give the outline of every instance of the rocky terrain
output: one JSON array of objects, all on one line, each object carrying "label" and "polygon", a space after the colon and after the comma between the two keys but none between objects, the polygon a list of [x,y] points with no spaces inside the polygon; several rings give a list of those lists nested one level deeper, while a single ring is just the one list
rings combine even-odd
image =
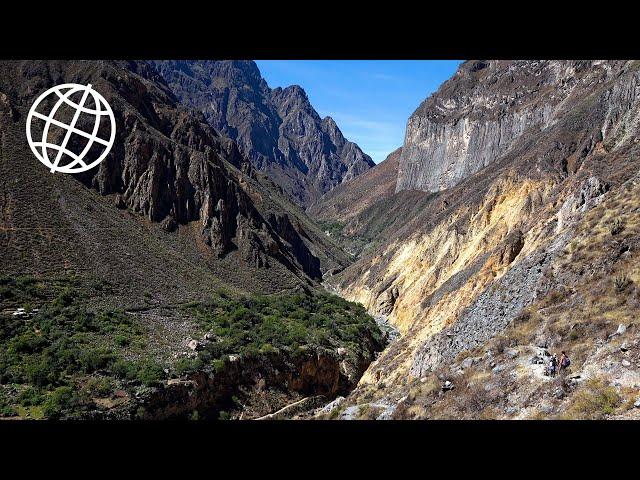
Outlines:
[{"label": "rocky terrain", "polygon": [[346,140],[332,117],[321,118],[312,106],[304,90],[296,85],[271,89],[261,76],[254,61],[157,61],[153,63],[182,104],[203,113],[209,124],[218,131],[236,141],[240,150],[259,170],[264,171],[302,206],[310,206],[322,195],[341,183],[357,176],[374,166],[373,161],[355,144]]},{"label": "rocky terrain", "polygon": [[[366,372],[357,389],[332,410],[321,413],[322,418],[633,418],[640,385],[635,357],[638,301],[637,238],[638,128],[640,90],[638,62],[470,61],[418,108],[409,121],[399,164],[396,193],[369,208],[354,235],[369,232],[373,250],[364,250],[357,261],[327,282],[346,298],[363,303],[372,315],[385,315],[402,334]],[[556,378],[542,376],[545,361],[563,349],[573,359],[569,371]]]},{"label": "rocky terrain", "polygon": [[498,159],[510,149],[519,138],[534,130],[542,131],[566,113],[575,100],[590,95],[599,84],[615,78],[624,62],[508,61],[476,61],[465,63],[450,80],[444,83],[437,92],[420,105],[408,120],[403,152],[398,175],[397,190],[415,190],[437,191],[451,187]]},{"label": "rocky terrain", "polygon": [[351,219],[360,215],[371,206],[381,200],[392,196],[395,191],[397,179],[399,159],[403,148],[398,148],[379,164],[355,178],[339,185],[325,195],[315,204],[308,209],[309,214],[321,220],[328,220],[335,221],[345,224]]}]

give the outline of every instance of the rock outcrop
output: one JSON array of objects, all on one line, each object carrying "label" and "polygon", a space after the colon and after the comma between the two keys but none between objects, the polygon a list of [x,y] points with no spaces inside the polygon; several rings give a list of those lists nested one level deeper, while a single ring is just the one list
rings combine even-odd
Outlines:
[{"label": "rock outcrop", "polygon": [[155,61],[154,65],[183,104],[203,113],[209,124],[224,135],[236,140],[242,153],[246,155],[258,169],[266,172],[302,206],[307,206],[337,185],[353,178],[372,167],[374,163],[357,145],[346,140],[333,119],[329,117],[321,118],[312,106],[304,90],[297,85],[271,89],[262,77],[255,63],[251,61]]},{"label": "rock outcrop", "polygon": [[[286,271],[276,276],[298,283],[321,279],[322,269],[345,265],[341,252],[329,244],[299,208],[289,204],[269,179],[258,173],[232,140],[222,136],[210,126],[203,115],[182,107],[162,78],[148,62],[51,61],[47,62],[16,61],[0,64],[0,90],[16,120],[3,116],[2,132],[8,140],[24,131],[19,125],[35,95],[56,84],[91,82],[110,104],[115,114],[117,133],[112,151],[98,167],[73,177],[60,175],[41,178],[27,169],[34,159],[30,152],[13,149],[14,159],[7,157],[7,148],[3,149],[3,167],[14,169],[14,178],[29,176],[20,192],[12,188],[5,192],[7,202],[18,203],[6,221],[21,229],[34,226],[25,224],[26,216],[18,211],[31,208],[26,195],[41,196],[52,189],[52,195],[64,195],[77,190],[77,185],[58,187],[57,182],[73,184],[75,179],[101,196],[111,198],[116,207],[136,213],[165,231],[180,237],[186,235],[196,240],[184,250],[197,249],[205,262],[218,265],[217,259],[239,263],[248,270],[273,268]],[[36,224],[43,228],[62,211],[54,210],[49,219],[41,218]],[[73,210],[78,201],[70,193],[64,205]],[[120,220],[112,220],[111,230],[126,229]],[[76,252],[70,252],[60,243],[60,252],[73,257]],[[55,135],[63,135],[64,131],[50,132],[50,141],[56,141]],[[80,229],[79,221],[69,223],[72,229]],[[93,120],[82,116],[78,124]],[[74,243],[70,232],[69,236],[70,250]],[[12,260],[6,267],[18,268]],[[63,228],[57,227],[56,233],[62,236]],[[114,252],[124,247],[116,244]],[[76,195],[86,196],[86,192],[80,191]],[[33,251],[32,256],[42,255]]]},{"label": "rock outcrop", "polygon": [[589,95],[595,87],[616,77],[626,62],[569,61],[470,61],[464,63],[452,78],[443,84],[440,89],[419,106],[408,121],[396,190],[422,190],[434,192],[451,187],[493,162],[508,151],[520,137],[530,131],[542,131],[557,122],[558,118],[567,113],[570,104]]}]

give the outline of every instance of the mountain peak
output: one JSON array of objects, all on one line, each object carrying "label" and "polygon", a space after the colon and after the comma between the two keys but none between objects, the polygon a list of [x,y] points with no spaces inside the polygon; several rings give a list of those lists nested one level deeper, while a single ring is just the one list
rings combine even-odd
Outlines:
[{"label": "mountain peak", "polygon": [[[257,168],[266,172],[302,206],[308,206],[337,185],[359,174],[374,165],[370,158],[355,144],[346,141],[332,119],[322,120],[311,104],[305,91],[299,84],[270,89],[254,61],[160,61],[155,64],[179,100],[191,108],[202,111],[210,124],[217,130],[236,141],[240,149]],[[328,132],[328,140],[321,132]]]}]

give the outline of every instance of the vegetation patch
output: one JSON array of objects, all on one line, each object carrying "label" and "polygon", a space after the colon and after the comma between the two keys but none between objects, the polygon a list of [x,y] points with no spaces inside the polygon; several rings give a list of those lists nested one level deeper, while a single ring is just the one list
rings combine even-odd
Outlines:
[{"label": "vegetation patch", "polygon": [[164,386],[169,378],[183,377],[201,371],[214,375],[224,369],[232,356],[257,358],[283,354],[291,356],[310,350],[331,350],[334,356],[338,348],[344,348],[343,356],[355,360],[370,356],[384,345],[382,333],[362,306],[325,293],[303,293],[292,295],[232,297],[220,291],[209,302],[189,304],[180,308],[194,331],[208,331],[197,351],[186,351],[184,356],[160,359],[147,346],[150,337],[149,326],[143,326],[138,316],[120,310],[94,307],[91,296],[92,288],[72,278],[48,280],[24,277],[1,279],[2,307],[0,317],[0,417],[19,416],[25,418],[84,418],[102,408],[108,408]]},{"label": "vegetation patch", "polygon": [[[86,294],[75,279],[57,279],[50,281],[23,278],[2,280],[3,300],[18,300],[27,313],[23,315],[3,314],[0,323],[0,385],[5,390],[0,415],[19,415],[34,418],[39,416],[58,417],[71,411],[79,412],[91,408],[95,397],[110,395],[118,385],[118,378],[148,383],[149,376],[144,368],[132,361],[131,376],[120,375],[120,366],[126,362],[124,347],[131,345],[143,345],[144,331],[131,316],[116,310],[91,311],[84,303]],[[42,305],[37,311],[32,308],[32,304]]]},{"label": "vegetation patch", "polygon": [[294,353],[302,348],[336,349],[343,347],[353,356],[365,355],[372,345],[382,346],[384,342],[382,334],[372,317],[368,315],[362,305],[346,301],[340,297],[326,293],[301,293],[292,295],[254,296],[235,299],[221,293],[207,303],[188,305],[187,309],[213,337],[213,341],[207,344],[208,361],[224,361],[231,355],[251,356],[285,351]]},{"label": "vegetation patch", "polygon": [[617,391],[614,387],[607,384],[604,379],[597,378],[590,380],[578,391],[572,396],[571,401],[562,418],[567,419],[601,419],[608,415],[613,414],[621,402],[621,398]]}]

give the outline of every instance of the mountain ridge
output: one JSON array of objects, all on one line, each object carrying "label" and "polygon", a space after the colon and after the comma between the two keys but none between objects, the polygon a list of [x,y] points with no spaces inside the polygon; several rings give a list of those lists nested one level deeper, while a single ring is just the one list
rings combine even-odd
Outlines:
[{"label": "mountain ridge", "polygon": [[259,170],[264,171],[302,206],[309,206],[323,194],[342,182],[355,177],[373,166],[373,161],[355,144],[346,140],[334,120],[329,117],[321,118],[312,106],[304,89],[297,85],[270,89],[254,61],[153,61],[154,65],[183,104],[202,112],[214,128],[237,142],[241,150]]},{"label": "mountain ridge", "polygon": [[[47,225],[50,220],[28,206],[27,197],[37,199],[39,194],[30,187],[37,184],[52,183],[40,191],[76,192],[84,197],[89,193],[73,186],[75,178],[105,199],[109,199],[117,208],[135,213],[150,222],[153,230],[159,228],[174,237],[193,236],[209,265],[240,262],[250,270],[282,266],[287,272],[280,277],[301,284],[321,278],[323,269],[331,269],[346,262],[344,257],[309,221],[303,212],[278,199],[280,195],[276,186],[244,159],[234,142],[221,136],[206,123],[201,115],[179,107],[176,98],[158,74],[144,62],[76,62],[7,62],[2,65],[0,89],[3,93],[6,111],[14,113],[5,117],[5,136],[17,145],[22,131],[14,125],[26,117],[26,103],[34,94],[56,83],[71,82],[82,83],[90,79],[112,105],[116,116],[117,130],[116,147],[98,167],[88,172],[68,177],[64,175],[39,176],[40,170],[27,170],[33,155],[26,151],[16,158],[16,179],[26,175],[20,199],[15,191],[6,188],[3,194],[5,209],[14,204],[20,208],[7,210],[3,223],[19,229],[5,235],[5,241],[11,243],[13,235],[22,235],[20,228],[27,228],[26,219],[32,217],[36,225]],[[67,201],[67,209],[77,210],[71,196]],[[83,268],[82,261],[70,250],[78,268]],[[3,262],[3,269],[21,262]],[[6,155],[2,166],[11,168]],[[119,223],[115,217],[109,221]]]}]

